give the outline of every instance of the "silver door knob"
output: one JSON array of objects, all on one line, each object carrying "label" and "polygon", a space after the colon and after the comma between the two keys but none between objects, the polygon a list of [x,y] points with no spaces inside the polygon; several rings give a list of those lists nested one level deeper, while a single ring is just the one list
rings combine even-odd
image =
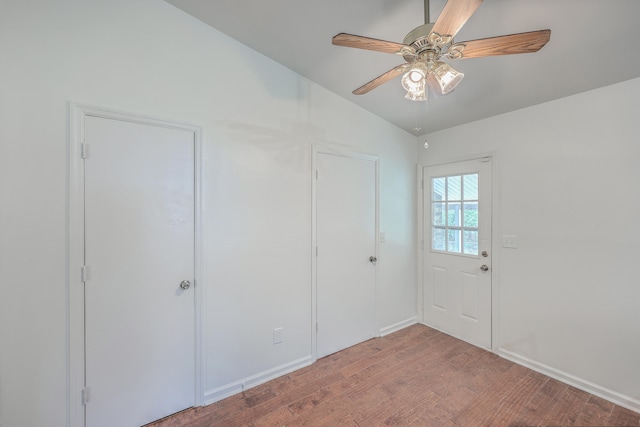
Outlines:
[{"label": "silver door knob", "polygon": [[377,258],[374,256],[370,256],[369,259],[370,262],[373,263],[377,261]]},{"label": "silver door knob", "polygon": [[481,266],[480,269],[485,272],[489,270],[489,267],[485,264]]},{"label": "silver door knob", "polygon": [[183,280],[180,284],[180,288],[184,290],[186,290],[190,288],[190,281],[186,280]]}]

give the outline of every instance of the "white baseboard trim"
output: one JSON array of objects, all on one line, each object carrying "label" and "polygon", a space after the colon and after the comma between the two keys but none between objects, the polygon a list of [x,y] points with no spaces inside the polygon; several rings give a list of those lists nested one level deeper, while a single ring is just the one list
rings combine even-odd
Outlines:
[{"label": "white baseboard trim", "polygon": [[205,392],[203,401],[205,406],[213,403],[261,384],[312,364],[315,361],[312,354],[304,357],[242,379],[238,381],[209,390]]},{"label": "white baseboard trim", "polygon": [[562,371],[507,350],[503,349],[498,349],[498,355],[513,362],[526,367],[560,381],[621,406],[636,412],[640,412],[640,401],[630,397],[606,388]]},{"label": "white baseboard trim", "polygon": [[380,329],[379,336],[382,337],[398,331],[412,325],[418,323],[416,316],[410,318],[392,325],[384,327]]}]

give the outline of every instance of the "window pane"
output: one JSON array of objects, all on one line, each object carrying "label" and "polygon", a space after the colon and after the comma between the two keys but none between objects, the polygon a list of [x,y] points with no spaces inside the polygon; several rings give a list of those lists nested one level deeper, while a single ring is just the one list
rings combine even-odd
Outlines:
[{"label": "window pane", "polygon": [[432,248],[435,250],[439,250],[444,251],[446,250],[445,241],[445,230],[443,229],[437,228],[433,228],[432,231],[432,237],[433,241],[432,244]]},{"label": "window pane", "polygon": [[469,175],[464,175],[464,200],[478,200],[478,174],[473,174]]},{"label": "window pane", "polygon": [[461,176],[452,176],[447,178],[448,200],[461,200]]},{"label": "window pane", "polygon": [[445,200],[445,182],[446,178],[432,178],[432,201],[438,201]]},{"label": "window pane", "polygon": [[460,237],[461,231],[459,230],[448,230],[448,235],[447,250],[450,252],[460,253],[461,251],[461,246]]},{"label": "window pane", "polygon": [[466,229],[463,233],[463,252],[467,254],[478,255],[478,231],[466,231]]},{"label": "window pane", "polygon": [[432,203],[432,210],[433,216],[432,221],[432,225],[439,225],[444,226],[445,224],[446,212],[445,203]]},{"label": "window pane", "polygon": [[478,228],[478,202],[465,202],[464,205],[464,224],[463,222],[464,227],[471,227]]},{"label": "window pane", "polygon": [[461,226],[461,203],[447,203],[447,226]]}]

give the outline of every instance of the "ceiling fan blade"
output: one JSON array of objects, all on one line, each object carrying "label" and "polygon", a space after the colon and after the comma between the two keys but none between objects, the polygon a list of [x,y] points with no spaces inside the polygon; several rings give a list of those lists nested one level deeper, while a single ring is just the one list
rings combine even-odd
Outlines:
[{"label": "ceiling fan blade", "polygon": [[406,63],[405,63],[395,67],[394,68],[379,76],[353,91],[353,94],[358,95],[365,94],[390,80],[398,76],[403,73],[410,68],[410,65]]},{"label": "ceiling fan blade", "polygon": [[400,53],[404,54],[414,52],[413,48],[405,44],[387,41],[361,36],[344,33],[340,33],[332,38],[332,44],[339,46],[371,50],[380,52],[391,53]]},{"label": "ceiling fan blade", "polygon": [[481,4],[483,0],[448,0],[436,21],[432,29],[432,33],[436,33],[444,37],[454,37]]},{"label": "ceiling fan blade", "polygon": [[[532,32],[521,33],[456,43],[454,50],[459,50],[461,54],[460,58],[472,58],[501,55],[538,52],[550,39],[551,29],[546,29]],[[457,59],[453,55],[452,59]],[[461,49],[457,46],[463,46]]]}]

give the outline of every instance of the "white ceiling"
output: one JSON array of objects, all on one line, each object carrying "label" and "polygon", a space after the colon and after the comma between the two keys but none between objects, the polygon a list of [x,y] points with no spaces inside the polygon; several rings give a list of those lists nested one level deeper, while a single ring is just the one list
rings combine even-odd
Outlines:
[{"label": "white ceiling", "polygon": [[[443,129],[619,82],[640,76],[640,24],[640,0],[486,0],[456,36],[456,42],[548,28],[552,30],[550,42],[538,53],[448,61],[465,75],[463,82],[449,95],[438,97],[431,94],[427,103],[406,100],[398,78],[364,95],[353,95],[351,91],[404,61],[400,56],[331,45],[331,38],[341,31],[400,43],[410,30],[424,23],[424,0],[166,0],[172,4],[235,39],[341,96],[408,131],[418,135]],[[430,0],[431,21],[435,20],[443,8],[445,0]]]}]

